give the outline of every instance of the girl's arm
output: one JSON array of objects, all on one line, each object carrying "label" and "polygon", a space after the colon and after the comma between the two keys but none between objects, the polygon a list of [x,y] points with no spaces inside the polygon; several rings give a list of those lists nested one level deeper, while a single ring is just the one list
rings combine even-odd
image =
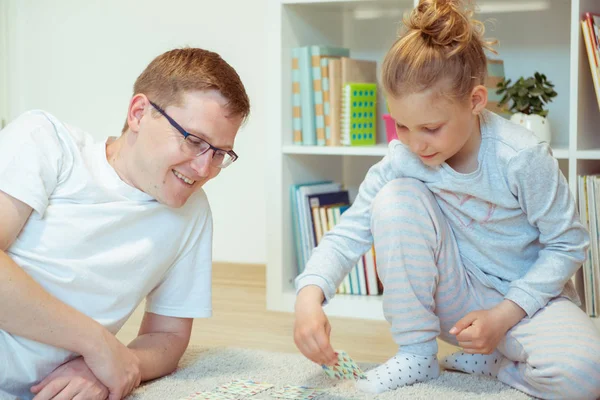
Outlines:
[{"label": "girl's arm", "polygon": [[356,199],[350,208],[344,212],[340,221],[332,230],[327,232],[313,252],[302,274],[296,278],[296,285],[297,291],[308,285],[315,285],[320,287],[325,295],[325,304],[334,296],[337,288],[343,279],[355,265],[360,257],[372,246],[373,240],[370,228],[371,222],[371,206],[376,195],[388,182],[401,176],[398,170],[394,148],[400,143],[390,145],[389,153],[381,161],[370,168],[364,180],[361,184]]},{"label": "girl's arm", "polygon": [[512,282],[505,298],[517,304],[531,317],[534,313],[547,304],[549,300],[559,295],[567,282],[585,260],[589,243],[589,234],[581,224],[574,200],[567,182],[560,170],[557,161],[552,155],[549,146],[545,143],[523,150],[509,163],[508,177],[511,190],[515,193],[522,208],[526,214],[530,224],[540,231],[539,241],[544,247],[540,252],[537,260],[523,277]]}]

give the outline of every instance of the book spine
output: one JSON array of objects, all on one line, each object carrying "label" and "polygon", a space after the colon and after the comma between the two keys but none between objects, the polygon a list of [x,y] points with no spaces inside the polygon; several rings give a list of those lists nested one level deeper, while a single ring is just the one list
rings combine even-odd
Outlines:
[{"label": "book spine", "polygon": [[299,59],[300,65],[300,88],[301,108],[302,134],[303,144],[311,146],[316,145],[315,115],[314,110],[314,101],[312,79],[312,72],[310,47],[302,47],[300,50],[300,55]]},{"label": "book spine", "polygon": [[321,71],[322,93],[323,99],[324,133],[325,138],[324,145],[326,145],[331,142],[331,113],[330,98],[329,75],[329,58],[321,58]]},{"label": "book spine", "polygon": [[291,76],[292,80],[292,120],[293,140],[293,144],[300,145],[303,143],[302,138],[302,122],[301,103],[300,80],[300,48],[292,48],[292,72]]},{"label": "book spine", "polygon": [[341,144],[345,146],[349,146],[351,144],[350,140],[351,118],[351,103],[351,86],[347,84],[342,89],[342,101],[340,124],[341,138]]}]

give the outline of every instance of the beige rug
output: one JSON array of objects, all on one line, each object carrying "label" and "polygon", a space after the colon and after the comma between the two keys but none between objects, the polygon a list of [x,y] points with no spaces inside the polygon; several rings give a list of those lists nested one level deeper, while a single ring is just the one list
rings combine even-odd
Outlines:
[{"label": "beige rug", "polygon": [[[197,391],[212,391],[218,386],[236,379],[247,379],[274,384],[277,388],[286,385],[303,385],[325,389],[326,393],[318,397],[319,400],[364,399],[401,399],[484,400],[511,400],[530,399],[526,395],[495,380],[459,373],[445,372],[437,379],[424,383],[414,385],[376,396],[365,394],[354,389],[352,381],[335,381],[328,378],[322,371],[320,367],[298,354],[286,354],[244,349],[222,348],[206,350],[190,347],[184,356],[179,368],[174,374],[145,384],[134,392],[127,400],[177,400]],[[248,398],[253,400],[272,399],[267,392]],[[361,368],[367,370],[375,364],[360,364]]]}]

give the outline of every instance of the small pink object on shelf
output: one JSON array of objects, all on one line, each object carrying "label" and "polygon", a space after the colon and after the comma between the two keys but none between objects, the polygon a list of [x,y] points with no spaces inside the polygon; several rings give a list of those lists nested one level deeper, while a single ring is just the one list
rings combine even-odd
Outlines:
[{"label": "small pink object on shelf", "polygon": [[383,117],[385,124],[387,141],[388,143],[395,139],[398,139],[394,119],[388,114],[383,114]]}]

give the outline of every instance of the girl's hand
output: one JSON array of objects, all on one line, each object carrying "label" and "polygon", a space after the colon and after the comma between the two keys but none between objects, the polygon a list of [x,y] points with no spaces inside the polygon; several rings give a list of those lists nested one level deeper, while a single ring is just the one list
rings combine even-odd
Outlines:
[{"label": "girl's hand", "polygon": [[510,329],[525,317],[526,313],[516,304],[509,300],[505,300],[497,306],[489,310],[480,310],[472,312],[468,314],[456,323],[449,333],[455,335],[459,344],[464,350],[467,353],[491,354]]},{"label": "girl's hand", "polygon": [[300,291],[297,297],[295,308],[294,339],[296,345],[302,354],[315,363],[322,365],[334,365],[337,361],[337,357],[330,343],[330,337],[331,327],[327,318],[322,309],[322,304],[324,297],[320,288],[316,286],[307,286]]}]

